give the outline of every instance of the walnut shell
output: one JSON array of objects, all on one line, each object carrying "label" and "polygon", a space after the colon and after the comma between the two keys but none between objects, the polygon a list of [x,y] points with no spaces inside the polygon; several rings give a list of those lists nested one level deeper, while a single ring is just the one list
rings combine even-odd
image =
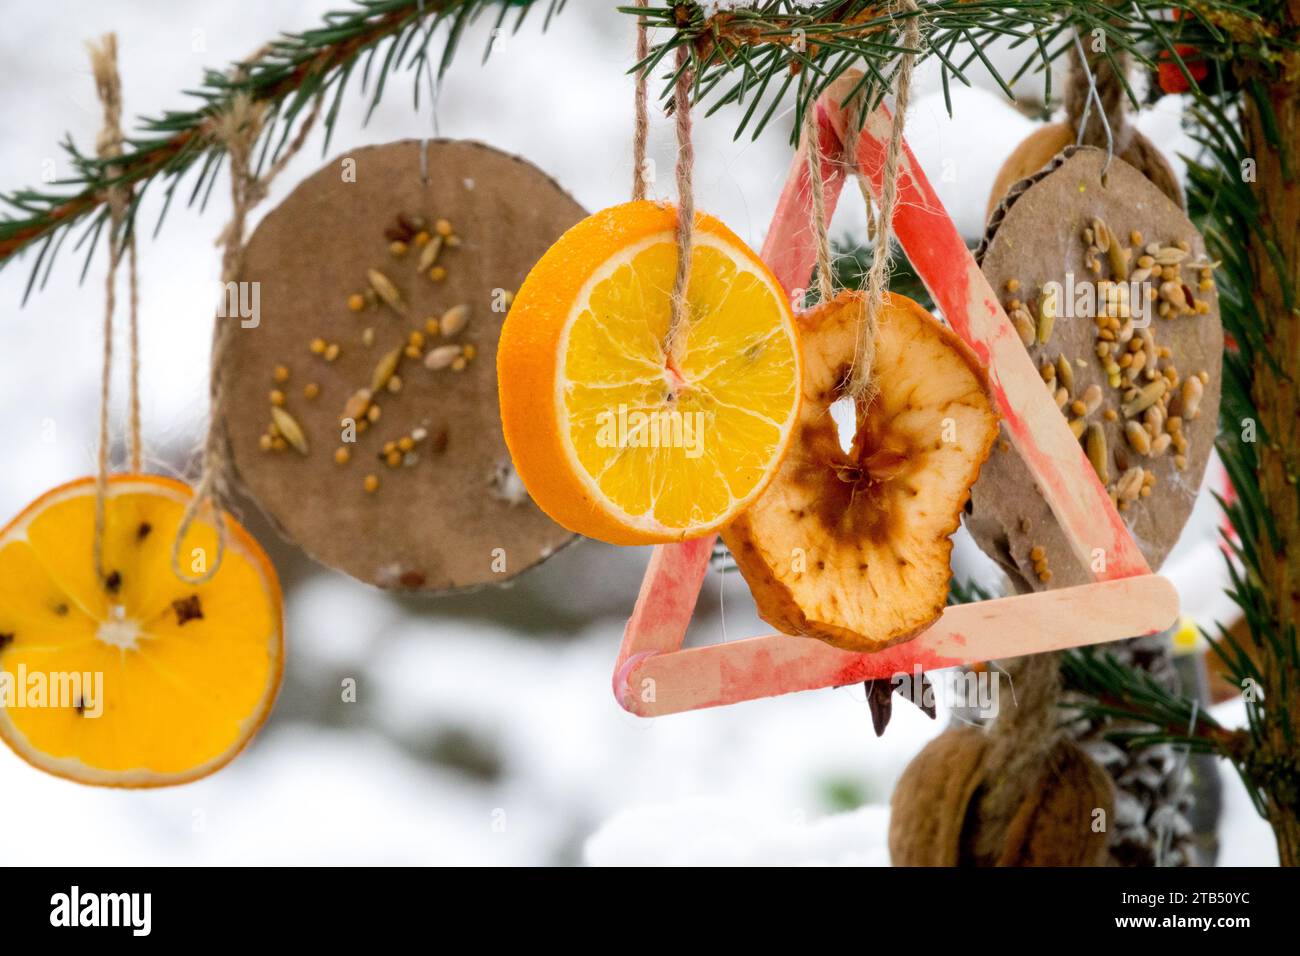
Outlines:
[{"label": "walnut shell", "polygon": [[[997,824],[981,817],[978,804],[986,781],[1001,769],[990,765],[990,736],[979,727],[960,727],[947,730],[928,744],[906,768],[892,795],[889,840],[891,859],[895,866],[969,866],[978,863],[971,849],[981,828]],[[1104,866],[1108,855],[1108,826],[1113,813],[1113,790],[1109,776],[1073,742],[1063,738],[1055,745],[1043,765],[1042,774],[1007,824],[997,866]],[[1103,824],[1100,830],[1094,829],[1097,819]]]},{"label": "walnut shell", "polygon": [[960,863],[968,808],[983,779],[983,762],[990,738],[980,727],[951,728],[934,739],[914,757],[895,786],[891,800],[889,846],[892,863],[896,866],[955,866]]}]

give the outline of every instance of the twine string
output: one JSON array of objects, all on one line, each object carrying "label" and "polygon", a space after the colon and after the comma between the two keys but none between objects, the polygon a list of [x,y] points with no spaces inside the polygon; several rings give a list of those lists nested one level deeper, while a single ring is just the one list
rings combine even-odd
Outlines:
[{"label": "twine string", "polygon": [[[105,309],[103,321],[99,419],[93,540],[94,569],[101,581],[108,577],[103,561],[103,547],[106,523],[106,505],[111,445],[110,409],[113,360],[114,316],[116,308],[116,278],[125,248],[128,258],[129,298],[128,302],[129,340],[128,452],[131,472],[140,473],[142,465],[139,383],[139,355],[137,259],[134,232],[124,235],[125,219],[132,188],[120,183],[115,183],[107,188],[107,203],[110,217],[108,270],[105,282]],[[103,126],[97,138],[97,154],[102,160],[121,157],[123,150],[121,83],[117,65],[117,42],[115,33],[107,33],[97,42],[87,43],[96,90],[103,109]],[[110,181],[120,175],[120,167],[112,163],[105,168]]]},{"label": "twine string", "polygon": [[[873,259],[867,277],[866,290],[848,393],[860,405],[868,405],[874,396],[875,388],[872,376],[879,317],[889,282],[891,259],[892,222],[897,200],[897,184],[907,109],[909,105],[913,69],[920,42],[919,10],[914,0],[897,0],[890,14],[906,13],[902,31],[907,52],[901,54],[895,77],[895,101],[882,176],[881,198],[877,208]],[[858,134],[866,118],[864,110],[857,110]],[[859,170],[860,189],[869,197],[863,172]],[[870,217],[871,204],[868,198],[867,211]]]},{"label": "twine string", "polygon": [[1030,791],[1041,779],[1046,762],[1061,735],[1056,710],[1061,689],[1060,652],[1047,652],[1007,661],[1005,669],[1012,682],[1015,697],[1014,706],[1002,708],[990,731],[989,749],[986,756],[989,784],[979,805],[981,824],[976,834],[974,851],[980,860],[990,864],[1001,857],[1009,825]]},{"label": "twine string", "polygon": [[817,267],[817,278],[819,302],[828,302],[834,296],[833,281],[833,261],[826,214],[822,165],[824,159],[817,119],[818,105],[816,100],[811,100],[804,111],[804,135],[808,172]]},{"label": "twine string", "polygon": [[[190,585],[202,584],[212,579],[222,566],[227,540],[224,503],[228,498],[229,449],[222,424],[225,401],[223,369],[237,317],[218,315],[211,357],[209,422],[202,449],[201,473],[172,543],[171,564],[176,576]],[[232,217],[217,241],[222,247],[221,281],[224,287],[239,281],[243,263],[246,225],[251,209],[265,197],[272,182],[303,146],[320,113],[323,100],[319,95],[295,136],[263,176],[257,177],[252,166],[253,147],[263,129],[266,108],[242,93],[235,96],[228,110],[214,120],[212,136],[225,147],[230,163]],[[191,575],[183,569],[181,558],[182,545],[200,511],[206,507],[216,534],[216,552],[210,564],[202,571]],[[247,66],[241,66],[236,72],[236,79],[242,78]]]},{"label": "twine string", "polygon": [[[632,199],[637,201],[646,199],[645,165],[647,157],[648,121],[647,84],[646,68],[637,69],[635,78]],[[636,22],[636,61],[639,65],[645,60],[649,53],[648,30],[644,17],[638,16]],[[644,9],[649,0],[637,0],[637,6]]]},{"label": "twine string", "polygon": [[689,54],[685,44],[678,46],[676,52],[677,77],[674,92],[674,108],[677,144],[676,179],[678,198],[676,230],[677,264],[671,297],[671,316],[665,343],[665,350],[670,366],[675,363],[683,346],[689,320],[687,294],[693,251],[695,208],[693,190],[693,174],[694,156],[690,102],[692,74],[688,64]]}]

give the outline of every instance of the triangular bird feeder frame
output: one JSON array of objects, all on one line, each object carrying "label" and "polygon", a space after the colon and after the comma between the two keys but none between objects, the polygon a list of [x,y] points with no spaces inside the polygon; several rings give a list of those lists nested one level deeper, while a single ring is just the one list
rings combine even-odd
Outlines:
[{"label": "triangular bird feeder frame", "polygon": [[[814,639],[775,634],[682,649],[717,536],[655,547],[625,634],[613,678],[615,697],[628,712],[647,717],[868,680],[1116,640],[1165,630],[1178,617],[1178,595],[1168,580],[1154,575],[1042,381],[1010,320],[906,143],[901,150],[893,231],[948,323],[987,365],[992,393],[1013,444],[1027,464],[1080,562],[1090,569],[1096,583],[949,607],[931,627],[909,642],[874,653],[846,652]],[[869,115],[851,155],[845,146],[857,105],[844,106],[854,82],[843,77],[815,102],[827,220],[832,215],[851,162],[863,173],[878,202],[892,117],[883,103]],[[810,228],[811,190],[805,142],[797,151],[760,254],[786,290],[807,286],[815,260],[814,235]]]}]

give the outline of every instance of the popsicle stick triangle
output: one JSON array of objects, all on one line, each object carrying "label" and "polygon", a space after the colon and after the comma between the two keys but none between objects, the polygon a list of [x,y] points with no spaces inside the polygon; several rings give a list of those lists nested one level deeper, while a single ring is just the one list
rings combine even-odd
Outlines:
[{"label": "popsicle stick triangle", "polygon": [[[626,710],[641,716],[653,716],[940,668],[1110,641],[1164,630],[1179,613],[1177,593],[1167,580],[1153,574],[1052,399],[1000,303],[909,148],[903,144],[893,231],[947,321],[988,366],[992,392],[1017,452],[1024,458],[1078,558],[1097,580],[1086,585],[951,607],[926,631],[909,642],[872,654],[845,652],[816,640],[775,634],[686,649],[682,647],[709,564],[715,537],[655,547],[623,639],[613,679],[615,697]],[[815,103],[827,218],[831,217],[845,180],[846,158],[862,171],[879,200],[891,115],[882,103],[856,131],[854,106],[844,107],[857,78],[845,75]],[[809,221],[811,192],[805,147],[799,146],[760,254],[784,286],[796,297],[811,275],[815,254]]]}]

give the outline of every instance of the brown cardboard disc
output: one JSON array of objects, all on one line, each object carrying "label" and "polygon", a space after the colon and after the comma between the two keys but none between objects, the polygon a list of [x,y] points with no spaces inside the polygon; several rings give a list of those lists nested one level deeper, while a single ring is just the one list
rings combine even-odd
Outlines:
[{"label": "brown cardboard disc", "polygon": [[[360,149],[325,164],[264,219],[249,241],[241,278],[256,285],[260,318],[235,330],[224,362],[225,426],[237,477],[278,528],[316,560],[369,583],[392,588],[439,591],[501,582],[538,563],[574,537],[536,509],[514,474],[503,438],[497,400],[496,343],[509,298],[544,251],[586,212],[549,177],[524,160],[475,142],[438,140],[427,143],[426,182],[421,181],[420,141],[405,141]],[[341,424],[349,397],[369,385],[384,357],[408,345],[413,330],[426,336],[418,357],[402,356],[396,372],[401,391],[376,390],[379,418],[346,444]],[[301,427],[307,451],[262,449],[271,420],[271,390],[283,392],[283,410]],[[437,281],[418,269],[422,249],[410,232],[435,234],[438,219],[450,223],[458,244],[444,246],[436,261],[446,274]],[[463,369],[426,367],[424,356],[444,345],[473,347]],[[462,304],[468,308],[468,323],[453,335],[430,334],[425,323]],[[396,468],[385,462],[382,447],[420,428],[424,436]],[[375,295],[369,270],[378,270],[400,293],[400,312]],[[314,338],[339,348],[333,362],[310,350]],[[373,304],[354,312],[347,300],[369,291]],[[389,243],[407,235],[408,252],[395,256]],[[348,448],[348,462],[338,465],[334,456],[340,447]],[[373,494],[363,487],[367,474],[380,481]],[[288,381],[274,380],[277,365],[288,369]],[[314,399],[303,392],[309,382],[320,390]]]},{"label": "brown cardboard disc", "polygon": [[[1076,285],[1097,278],[1087,266],[1084,230],[1097,217],[1126,246],[1133,230],[1142,233],[1142,242],[1173,248],[1180,240],[1187,244],[1186,262],[1207,262],[1203,239],[1184,213],[1142,174],[1116,156],[1102,178],[1105,153],[1091,148],[1069,149],[1037,176],[1017,184],[991,217],[989,231],[979,252],[981,267],[1005,306],[1016,297],[1035,315],[1042,286],[1052,280],[1068,290],[1067,273],[1073,273]],[[1132,502],[1121,513],[1152,568],[1157,570],[1177,540],[1193,506],[1217,430],[1223,339],[1216,291],[1199,289],[1195,270],[1182,269],[1184,277],[1190,272],[1193,297],[1208,303],[1208,313],[1150,320],[1156,347],[1168,347],[1182,381],[1203,370],[1207,375],[1197,417],[1183,420],[1183,432],[1188,442],[1185,467],[1177,467],[1172,449],[1162,455],[1145,456],[1136,451],[1124,433],[1123,392],[1112,388],[1096,352],[1098,327],[1090,316],[1057,317],[1048,343],[1028,347],[1037,368],[1065,356],[1073,374],[1072,402],[1094,384],[1101,388],[1104,403],[1084,420],[1101,425],[1111,487],[1125,467],[1143,466],[1156,478],[1149,495]],[[1078,562],[1023,461],[1005,439],[988,459],[972,492],[967,525],[982,549],[1004,567],[1018,589],[1045,587],[1029,554],[1037,547],[1043,547],[1053,587],[1086,583],[1094,578],[1090,568]],[[1171,400],[1170,415],[1178,414],[1181,398]],[[1107,422],[1102,413],[1115,408],[1118,419]],[[1106,255],[1101,256],[1103,278],[1110,275]],[[1015,294],[1007,290],[1012,279],[1020,284]]]}]

